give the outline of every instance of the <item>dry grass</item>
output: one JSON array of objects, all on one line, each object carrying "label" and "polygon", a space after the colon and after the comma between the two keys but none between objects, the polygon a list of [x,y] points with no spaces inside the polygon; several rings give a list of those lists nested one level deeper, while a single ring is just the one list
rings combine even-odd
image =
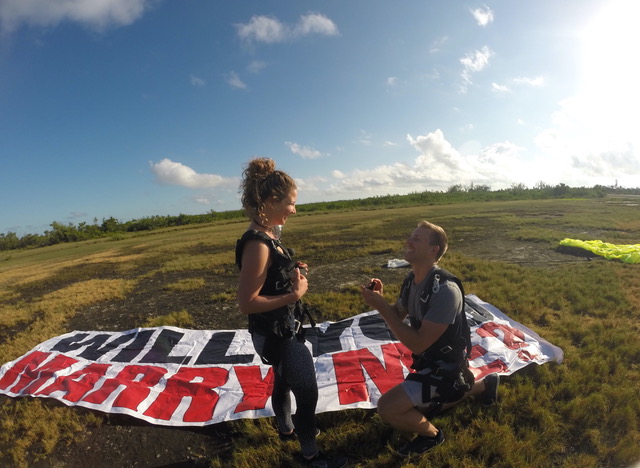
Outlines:
[{"label": "dry grass", "polygon": [[30,323],[26,330],[7,339],[0,347],[0,361],[5,362],[16,358],[25,353],[39,343],[66,332],[65,323],[72,316],[78,308],[110,299],[123,299],[135,284],[134,280],[100,280],[92,279],[73,284],[56,291],[44,295],[39,300],[23,304],[20,313],[24,316],[28,316]]},{"label": "dry grass", "polygon": [[151,327],[172,326],[182,328],[188,328],[192,327],[194,323],[193,319],[186,309],[150,319],[142,327]]},{"label": "dry grass", "polygon": [[[476,294],[565,350],[565,364],[529,367],[503,380],[499,406],[483,411],[473,402],[464,402],[435,421],[446,433],[449,442],[423,459],[401,463],[392,450],[404,435],[391,431],[373,411],[357,410],[319,414],[322,446],[348,451],[354,465],[367,467],[420,466],[427,458],[431,466],[468,467],[571,467],[584,466],[625,467],[640,459],[640,399],[640,339],[640,266],[567,256],[553,251],[563,237],[600,239],[621,243],[638,243],[640,213],[625,207],[607,205],[605,201],[542,201],[415,207],[295,216],[286,224],[286,244],[295,247],[297,257],[309,263],[311,288],[305,300],[326,319],[339,320],[366,310],[355,286],[371,276],[386,277],[388,298],[396,297],[402,272],[392,272],[365,260],[373,257],[400,258],[405,237],[421,218],[441,224],[450,234],[451,248],[441,264],[463,278],[467,292]],[[176,295],[193,293],[207,298],[205,313],[221,319],[236,311],[234,284],[233,247],[246,222],[175,229],[15,253],[0,260],[0,360],[5,363],[22,355],[41,342],[69,331],[68,323],[80,312],[103,304],[124,308],[145,291],[141,284],[157,283],[160,290]],[[22,467],[68,443],[72,446],[101,421],[91,413],[37,399],[1,398],[0,405],[0,461]],[[242,420],[228,424],[234,442],[227,452],[209,455],[210,466],[277,466],[295,463],[296,445],[273,444],[271,419]],[[197,310],[178,307],[148,315],[136,326],[194,327]]]},{"label": "dry grass", "polygon": [[187,278],[174,283],[168,284],[163,288],[170,291],[194,291],[203,288],[205,285],[205,278]]}]

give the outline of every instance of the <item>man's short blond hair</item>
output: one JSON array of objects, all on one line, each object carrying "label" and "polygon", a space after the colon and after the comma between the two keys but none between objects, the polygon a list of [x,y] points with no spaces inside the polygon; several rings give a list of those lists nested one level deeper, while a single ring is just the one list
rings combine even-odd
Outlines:
[{"label": "man's short blond hair", "polygon": [[448,238],[446,233],[443,228],[425,220],[423,220],[418,223],[418,227],[428,229],[430,233],[430,245],[436,245],[440,248],[437,256],[436,261],[440,259],[446,252],[448,248]]}]

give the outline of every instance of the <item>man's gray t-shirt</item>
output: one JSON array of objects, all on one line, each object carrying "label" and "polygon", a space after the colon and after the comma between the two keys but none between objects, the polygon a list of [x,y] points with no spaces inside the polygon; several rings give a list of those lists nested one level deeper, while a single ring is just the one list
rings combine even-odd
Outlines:
[{"label": "man's gray t-shirt", "polygon": [[411,282],[408,300],[408,310],[405,309],[400,298],[396,304],[399,310],[407,312],[409,316],[416,319],[420,322],[427,320],[437,323],[444,324],[453,324],[455,320],[457,313],[461,308],[462,300],[462,294],[457,284],[452,281],[448,281],[441,283],[438,292],[431,292],[431,298],[429,308],[425,316],[422,316],[422,304],[420,298],[429,278],[433,272],[433,268],[422,282],[417,285]]},{"label": "man's gray t-shirt", "polygon": [[[418,286],[412,282],[410,286],[407,308],[403,307],[401,298],[397,301],[396,306],[401,312],[405,312],[411,317],[417,319],[420,324],[424,319],[436,323],[449,325],[454,323],[458,312],[462,309],[463,293],[454,281],[447,281],[440,283],[438,292],[431,292],[431,299],[427,312],[423,317],[422,304],[420,298],[429,278],[433,272],[433,268],[424,280]],[[436,386],[428,387],[429,394],[425,397],[423,382],[407,379],[401,385],[410,401],[417,407],[428,407],[438,395]],[[432,372],[433,368],[428,366],[417,373],[424,374]],[[445,364],[441,366],[452,370],[457,364]]]}]

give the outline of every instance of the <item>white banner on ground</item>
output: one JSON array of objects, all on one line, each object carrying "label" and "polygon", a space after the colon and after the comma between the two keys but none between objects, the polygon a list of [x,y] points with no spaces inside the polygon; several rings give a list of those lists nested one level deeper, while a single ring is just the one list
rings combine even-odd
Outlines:
[{"label": "white banner on ground", "polygon": [[[270,398],[273,381],[273,369],[263,364],[256,354],[247,330],[202,331],[167,327],[137,329],[121,332],[75,331],[46,341],[18,359],[4,365],[0,370],[0,393],[13,397],[24,396],[52,398],[70,406],[75,405],[109,413],[123,413],[155,424],[174,426],[202,426],[235,419],[273,416]],[[396,341],[377,312],[372,311],[337,322],[325,322],[307,330],[307,345],[314,357],[319,390],[318,413],[353,408],[374,408],[380,395],[402,381],[410,370],[411,353]],[[467,317],[471,326],[473,349],[469,365],[478,380],[491,373],[508,375],[532,363],[541,364],[551,361],[562,362],[562,351],[476,296],[470,295],[465,298]]]}]

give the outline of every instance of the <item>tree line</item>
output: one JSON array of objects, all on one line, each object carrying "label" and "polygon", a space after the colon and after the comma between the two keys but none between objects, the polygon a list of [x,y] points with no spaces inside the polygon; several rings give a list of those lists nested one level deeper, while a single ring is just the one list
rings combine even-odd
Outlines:
[{"label": "tree line", "polygon": [[[630,189],[615,187],[595,186],[590,188],[580,187],[571,187],[561,183],[553,186],[541,182],[531,189],[521,184],[514,184],[510,188],[492,191],[488,185],[455,185],[442,192],[418,192],[405,195],[388,195],[357,199],[303,204],[296,207],[297,211],[303,213],[332,210],[343,210],[421,204],[435,204],[480,201],[502,201],[526,199],[563,198],[601,198],[611,193],[628,194],[640,194],[640,188]],[[41,234],[27,234],[21,237],[14,232],[0,233],[0,251],[34,248],[106,237],[115,237],[124,233],[147,231],[163,228],[216,222],[241,218],[245,215],[242,210],[218,212],[212,210],[204,214],[192,215],[180,214],[176,216],[153,216],[122,222],[112,217],[105,219],[100,223],[95,218],[93,225],[83,222],[76,225],[72,223],[65,224],[55,221],[50,224],[51,229]]]}]

